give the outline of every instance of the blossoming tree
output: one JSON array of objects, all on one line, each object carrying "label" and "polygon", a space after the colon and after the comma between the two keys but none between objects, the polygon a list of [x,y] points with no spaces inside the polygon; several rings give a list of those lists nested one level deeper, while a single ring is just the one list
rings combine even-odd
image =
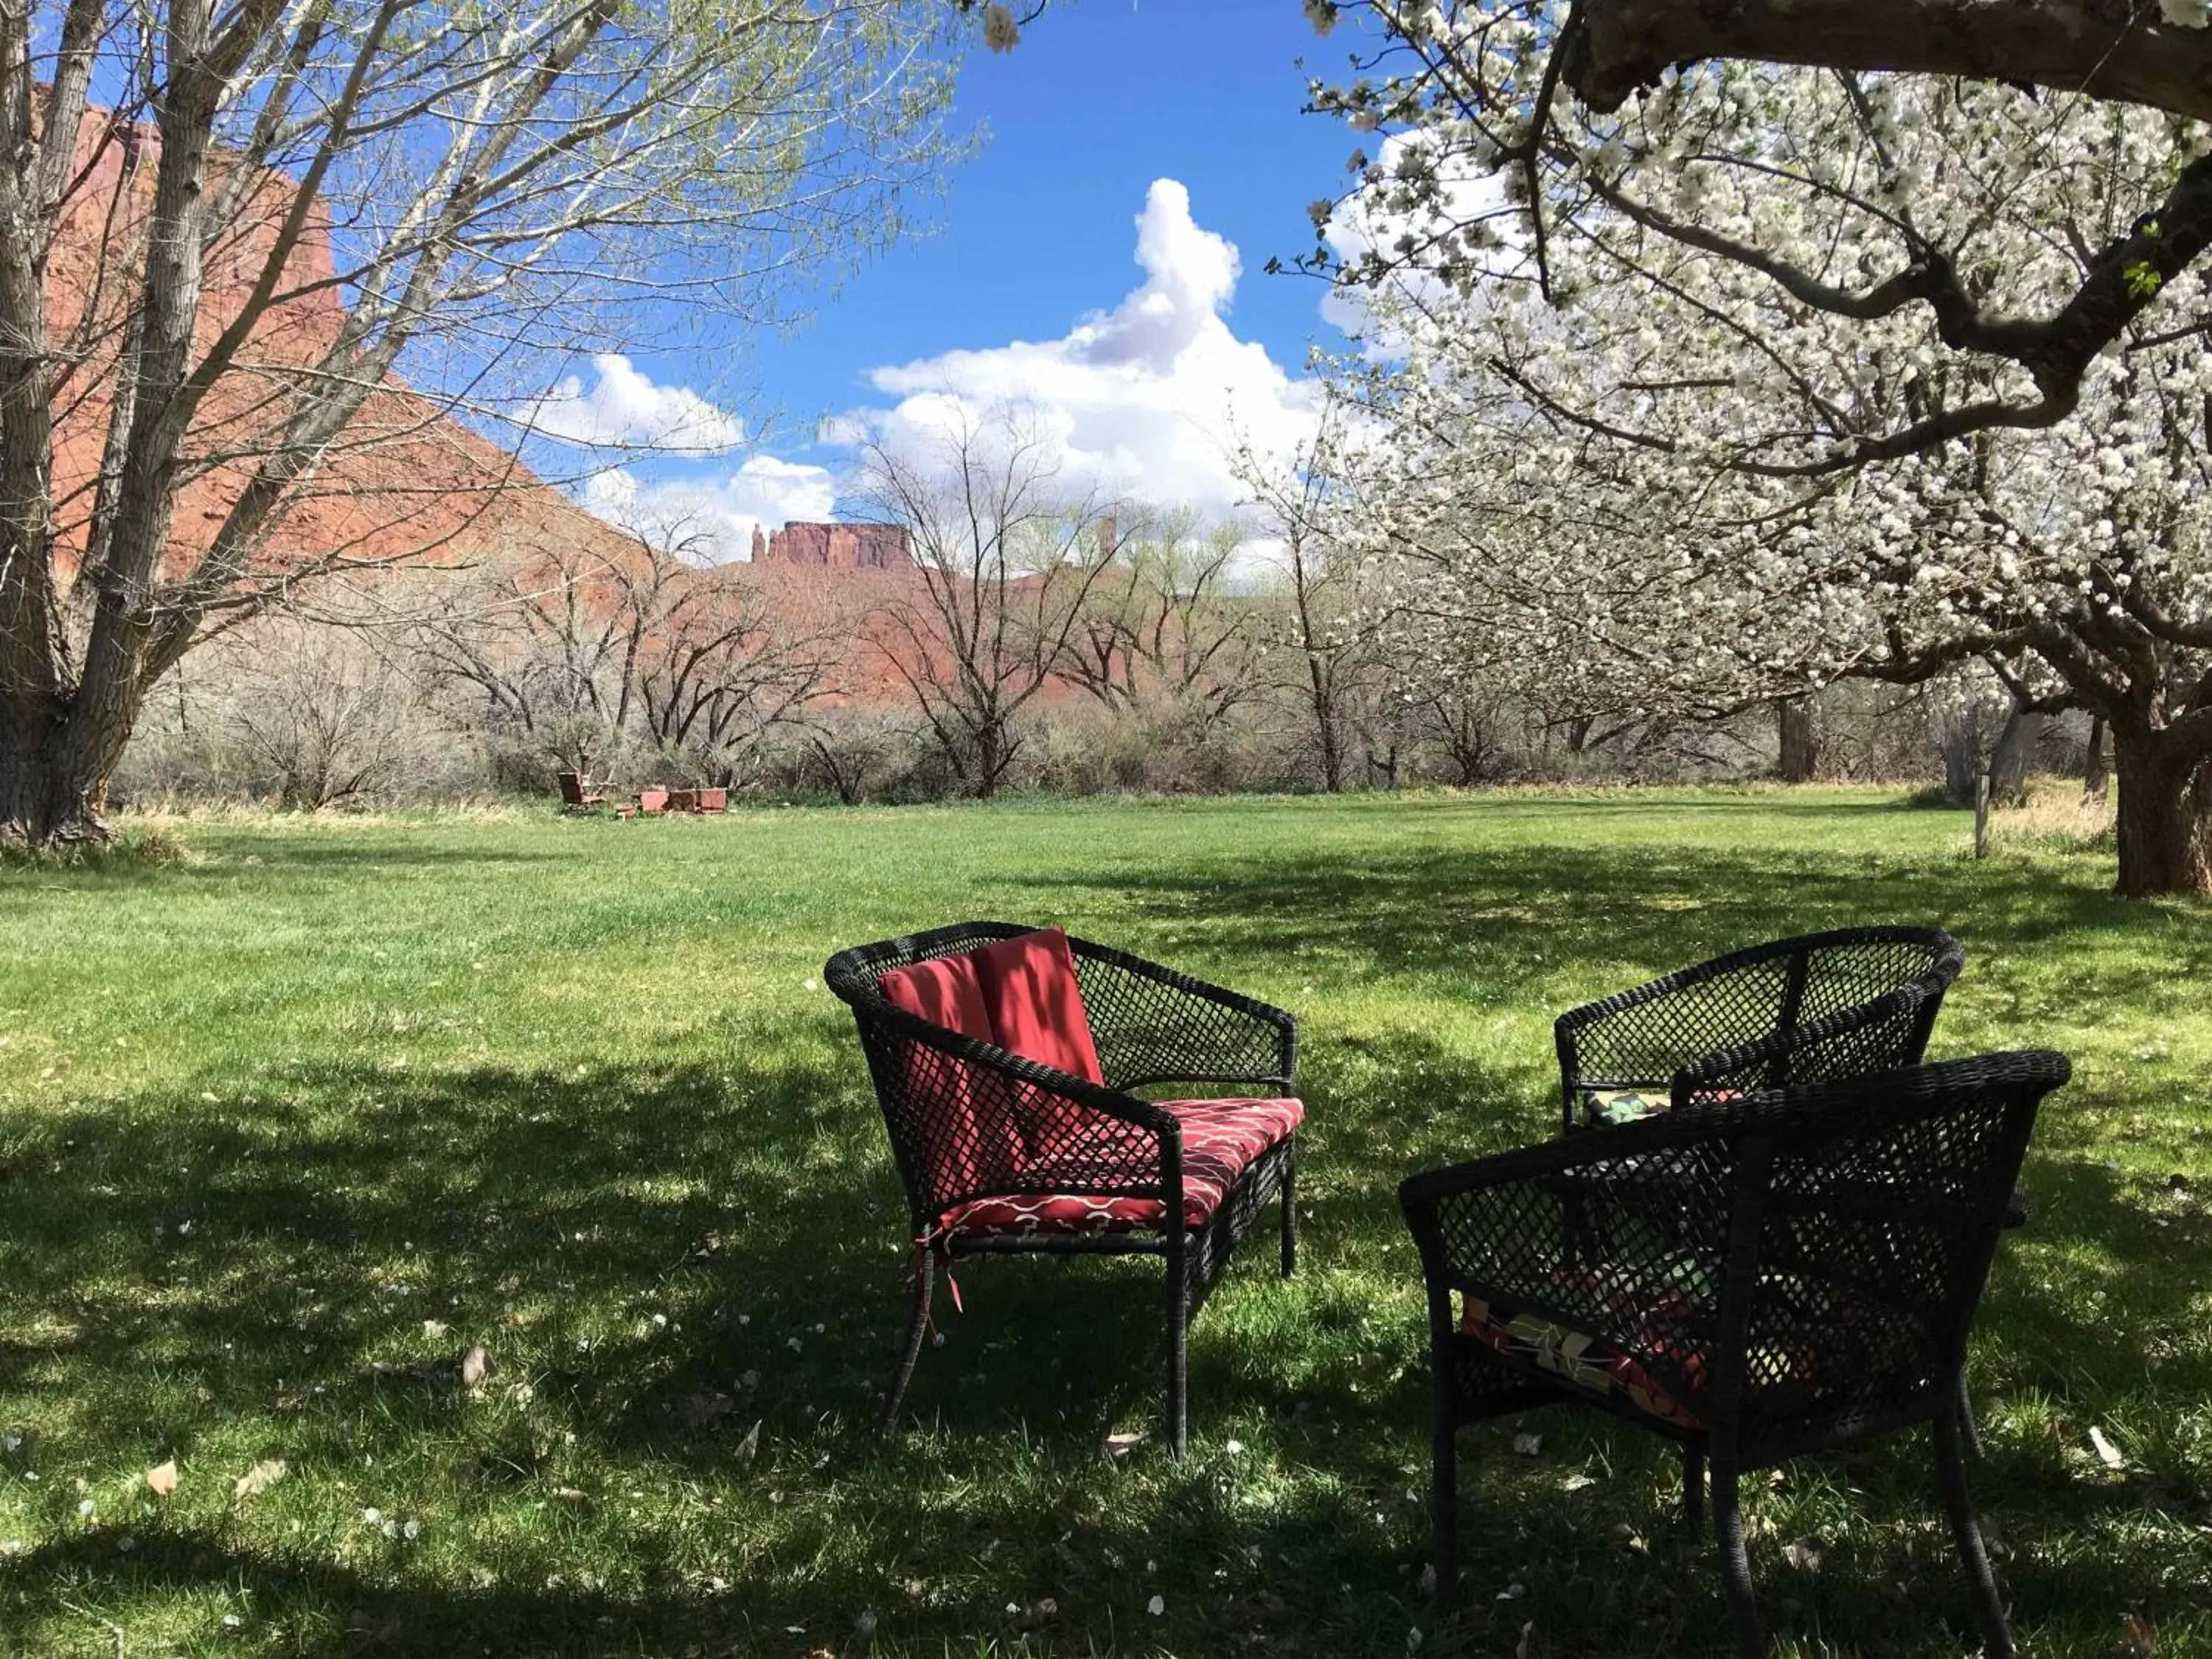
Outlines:
[{"label": "blossoming tree", "polygon": [[1484,647],[1626,705],[1716,710],[1851,676],[1914,683],[1976,658],[1997,666],[2028,707],[2087,706],[2112,730],[2120,787],[2119,888],[2129,894],[2212,890],[2212,528],[2205,520],[2212,402],[2205,251],[2212,243],[2212,171],[2195,124],[2154,109],[1982,82],[1725,62],[1660,74],[1650,93],[1607,112],[1559,92],[1579,12],[1534,3],[1376,4],[1380,48],[1349,85],[1316,88],[1316,101],[1389,137],[1362,165],[1358,210],[1324,262],[1361,291],[1403,366],[1354,375],[1395,442],[1370,447],[1358,495],[1368,520],[1407,560],[1404,611],[1464,642],[1454,617],[1480,605]]}]

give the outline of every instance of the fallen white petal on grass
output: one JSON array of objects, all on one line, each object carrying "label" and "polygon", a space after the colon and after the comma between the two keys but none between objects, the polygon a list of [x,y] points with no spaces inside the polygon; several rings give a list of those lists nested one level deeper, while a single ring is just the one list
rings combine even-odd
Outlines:
[{"label": "fallen white petal on grass", "polygon": [[233,1482],[232,1495],[234,1500],[244,1499],[261,1493],[283,1478],[289,1471],[286,1461],[280,1459],[265,1459],[257,1462]]},{"label": "fallen white petal on grass", "polygon": [[2125,1460],[2123,1455],[2099,1426],[2092,1425],[2088,1431],[2089,1439],[2099,1459],[2107,1468],[2117,1469],[2124,1467]]},{"label": "fallen white petal on grass", "polygon": [[179,1470],[174,1459],[169,1459],[146,1472],[144,1478],[146,1486],[157,1495],[168,1496],[175,1491],[179,1480]]},{"label": "fallen white petal on grass", "polygon": [[1534,1457],[1541,1453],[1542,1438],[1540,1434],[1529,1432],[1514,1435],[1511,1443],[1512,1450],[1517,1454]]},{"label": "fallen white petal on grass", "polygon": [[1147,1612],[1154,1617],[1163,1616],[1165,1611],[1164,1596],[1155,1594],[1147,1602]]}]

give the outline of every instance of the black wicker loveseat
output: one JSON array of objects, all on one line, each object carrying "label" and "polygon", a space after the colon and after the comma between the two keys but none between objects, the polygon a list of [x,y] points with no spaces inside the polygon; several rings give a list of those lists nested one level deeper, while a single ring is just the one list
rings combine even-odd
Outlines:
[{"label": "black wicker loveseat", "polygon": [[[1990,1055],[1702,1103],[1408,1178],[1400,1194],[1426,1277],[1433,1386],[1433,1514],[1438,1593],[1449,1594],[1457,1565],[1456,1431],[1464,1423],[1552,1403],[1590,1405],[1674,1441],[1681,1449],[1686,1517],[1698,1520],[1707,1468],[1738,1653],[1765,1652],[1737,1504],[1741,1473],[1923,1422],[1931,1425],[1943,1496],[1990,1655],[2010,1654],[2003,1614],[1964,1481],[1960,1381],[1969,1331],[2040,1101],[2069,1075],[2062,1055],[2036,1052]],[[1656,1182],[1665,1189],[1670,1224],[1657,1224],[1647,1194]]]},{"label": "black wicker loveseat", "polygon": [[1561,1015],[1555,1025],[1565,1127],[1569,1132],[1594,1123],[1628,1121],[1650,1112],[1753,1091],[1818,1082],[1915,1064],[1921,1060],[1946,993],[1964,966],[1964,946],[1946,933],[1929,928],[1886,927],[1832,931],[1762,943],[1674,972]]},{"label": "black wicker loveseat", "polygon": [[[1022,1253],[1144,1255],[1165,1260],[1167,1429],[1176,1455],[1186,1443],[1185,1334],[1188,1321],[1267,1200],[1280,1194],[1281,1273],[1295,1267],[1295,1182],[1301,1105],[1294,1097],[1296,1024],[1285,1012],[1148,961],[1058,932],[979,921],[847,949],[827,962],[825,981],[853,1010],[908,1200],[916,1249],[910,1322],[882,1412],[885,1428],[895,1423],[923,1342],[936,1267],[957,1256]],[[1237,1098],[1152,1101],[1133,1092],[1169,1087],[1247,1091]]]}]

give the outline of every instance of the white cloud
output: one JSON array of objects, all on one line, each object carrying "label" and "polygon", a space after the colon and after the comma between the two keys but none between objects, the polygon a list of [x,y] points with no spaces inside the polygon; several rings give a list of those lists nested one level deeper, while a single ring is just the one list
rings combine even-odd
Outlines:
[{"label": "white cloud", "polygon": [[659,386],[620,354],[595,355],[596,383],[587,393],[577,376],[566,377],[548,395],[526,406],[518,418],[537,434],[580,446],[710,453],[733,448],[744,441],[744,422],[689,386]]},{"label": "white cloud", "polygon": [[[1136,258],[1145,279],[1111,309],[1084,316],[1058,339],[981,346],[875,369],[870,383],[891,402],[833,416],[818,424],[817,443],[848,454],[872,438],[896,450],[928,451],[952,429],[981,428],[996,408],[1018,406],[1026,429],[1046,441],[1067,483],[1163,507],[1189,505],[1218,520],[1237,513],[1248,493],[1235,477],[1234,452],[1241,441],[1265,457],[1286,457],[1315,432],[1322,392],[1318,382],[1285,373],[1259,343],[1238,338],[1225,319],[1241,271],[1236,246],[1194,222],[1187,188],[1168,178],[1154,182],[1136,219]],[[580,492],[588,508],[665,544],[698,536],[718,559],[747,557],[753,526],[830,519],[847,476],[756,453],[732,474],[712,477],[644,477],[626,468],[598,474]],[[737,441],[736,423],[684,388],[657,388],[620,358],[599,359],[599,385],[588,398],[571,381],[546,405],[592,430],[648,430],[682,398],[728,423],[726,441]]]},{"label": "white cloud", "polygon": [[598,515],[634,531],[650,542],[718,562],[749,557],[754,527],[770,534],[790,520],[818,521],[831,519],[836,495],[835,477],[828,469],[761,454],[749,458],[735,472],[720,477],[644,480],[628,469],[613,469],[591,477],[582,489],[583,505]]},{"label": "white cloud", "polygon": [[1236,511],[1246,493],[1234,477],[1233,453],[1241,439],[1265,455],[1286,454],[1312,433],[1321,398],[1318,384],[1287,374],[1259,343],[1238,339],[1224,319],[1241,270],[1237,247],[1194,222],[1188,189],[1175,179],[1153,182],[1137,220],[1136,257],[1146,280],[1111,310],[1086,316],[1060,338],[962,349],[874,371],[871,383],[896,403],[842,416],[824,427],[824,441],[851,441],[863,428],[894,449],[927,447],[958,425],[975,426],[994,408],[1017,404],[1050,446],[1067,482],[1161,505],[1191,504],[1218,518]]}]

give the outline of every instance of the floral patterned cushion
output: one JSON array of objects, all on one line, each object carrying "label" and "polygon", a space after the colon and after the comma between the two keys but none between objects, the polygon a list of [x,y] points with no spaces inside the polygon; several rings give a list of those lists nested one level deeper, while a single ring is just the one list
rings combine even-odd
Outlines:
[{"label": "floral patterned cushion", "polygon": [[[1673,1104],[1671,1092],[1664,1088],[1646,1087],[1636,1089],[1588,1090],[1582,1094],[1586,1122],[1594,1127],[1618,1125],[1632,1122],[1668,1111]],[[1698,1091],[1692,1098],[1698,1103],[1720,1103],[1741,1098],[1741,1090]]]},{"label": "floral patterned cushion", "polygon": [[[1590,1393],[1617,1396],[1643,1413],[1688,1430],[1704,1427],[1697,1409],[1705,1390],[1706,1371],[1704,1346],[1691,1332],[1699,1308],[1695,1299],[1678,1291],[1658,1298],[1630,1341],[1616,1346],[1591,1334],[1498,1301],[1463,1292],[1461,1332],[1504,1355],[1534,1364]],[[1679,1399],[1657,1380],[1650,1369],[1656,1363],[1673,1375],[1686,1376],[1692,1386]]]},{"label": "floral patterned cushion", "polygon": [[1583,1104],[1586,1121],[1593,1126],[1610,1126],[1636,1121],[1668,1109],[1672,1101],[1665,1091],[1646,1090],[1602,1090],[1584,1091]]},{"label": "floral patterned cushion", "polygon": [[[1608,1334],[1601,1335],[1497,1296],[1463,1291],[1460,1332],[1515,1363],[1533,1366],[1591,1393],[1610,1395],[1662,1421],[1693,1431],[1704,1427],[1717,1289],[1711,1266],[1687,1251],[1638,1267],[1632,1289],[1604,1266],[1559,1280],[1560,1300],[1568,1305],[1601,1304]],[[1786,1310],[1787,1334],[1751,1341],[1745,1354],[1749,1403],[1771,1418],[1825,1401],[1832,1407],[1861,1375],[1892,1376],[1917,1364],[1933,1370],[1936,1358],[1925,1330],[1905,1309],[1875,1301],[1860,1287],[1790,1271],[1762,1273],[1756,1295],[1764,1308]]]},{"label": "floral patterned cushion", "polygon": [[[1047,1233],[1112,1233],[1163,1230],[1166,1207],[1158,1198],[1089,1195],[1054,1191],[1056,1180],[1072,1185],[1097,1179],[1095,1165],[1086,1170],[1072,1160],[1063,1164],[1047,1150],[1021,1172],[1034,1192],[981,1197],[952,1206],[942,1213],[922,1242],[939,1244],[955,1237]],[[1159,1102],[1182,1121],[1185,1227],[1194,1230],[1206,1225],[1246,1170],[1261,1157],[1292,1134],[1303,1121],[1304,1108],[1294,1097]],[[1131,1172],[1133,1180],[1158,1180],[1157,1170]]]}]

